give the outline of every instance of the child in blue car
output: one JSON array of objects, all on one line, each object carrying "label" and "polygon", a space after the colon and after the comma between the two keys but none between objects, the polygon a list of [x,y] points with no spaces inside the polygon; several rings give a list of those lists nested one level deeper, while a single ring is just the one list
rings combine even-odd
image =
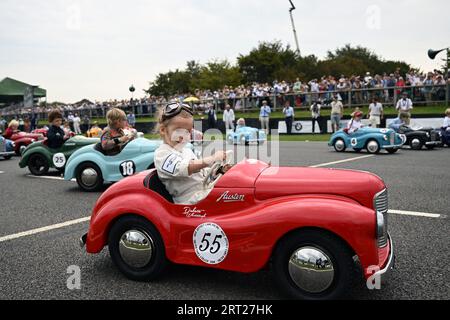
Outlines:
[{"label": "child in blue car", "polygon": [[127,142],[131,141],[134,137],[126,132],[128,127],[127,118],[125,113],[122,109],[114,108],[107,112],[106,116],[108,125],[104,130],[101,137],[101,145],[103,150],[106,155],[115,155],[121,152],[122,149]]}]

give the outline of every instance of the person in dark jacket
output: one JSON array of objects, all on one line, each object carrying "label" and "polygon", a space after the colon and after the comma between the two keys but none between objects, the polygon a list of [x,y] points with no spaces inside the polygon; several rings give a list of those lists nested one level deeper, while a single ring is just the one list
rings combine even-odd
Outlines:
[{"label": "person in dark jacket", "polygon": [[47,136],[48,140],[47,145],[50,148],[56,148],[54,149],[60,148],[69,137],[70,136],[65,135],[64,131],[61,127],[63,119],[61,112],[58,110],[54,110],[49,113],[49,117],[50,127],[48,131]]}]

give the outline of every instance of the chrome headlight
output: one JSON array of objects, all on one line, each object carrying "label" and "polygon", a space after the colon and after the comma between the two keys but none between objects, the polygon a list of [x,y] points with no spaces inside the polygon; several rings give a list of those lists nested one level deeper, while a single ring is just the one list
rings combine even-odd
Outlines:
[{"label": "chrome headlight", "polygon": [[387,135],[383,135],[383,139],[386,141],[388,141],[388,136]]},{"label": "chrome headlight", "polygon": [[387,190],[385,189],[375,195],[374,200],[374,208],[376,212],[376,235],[379,248],[380,247],[386,247],[388,240],[388,197]]},{"label": "chrome headlight", "polygon": [[31,139],[31,141],[33,144],[36,140],[35,139]]}]

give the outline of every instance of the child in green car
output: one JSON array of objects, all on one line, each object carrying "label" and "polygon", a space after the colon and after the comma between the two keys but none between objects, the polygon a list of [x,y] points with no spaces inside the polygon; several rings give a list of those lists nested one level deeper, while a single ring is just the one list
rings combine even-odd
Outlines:
[{"label": "child in green car", "polygon": [[63,145],[65,141],[71,137],[65,133],[61,127],[63,120],[63,116],[59,110],[54,110],[49,113],[49,119],[50,127],[47,133],[47,147],[57,149]]}]

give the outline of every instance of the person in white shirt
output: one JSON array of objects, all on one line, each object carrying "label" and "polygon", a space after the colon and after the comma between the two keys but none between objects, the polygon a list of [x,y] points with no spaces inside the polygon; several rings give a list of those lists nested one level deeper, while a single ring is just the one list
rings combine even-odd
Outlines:
[{"label": "person in white shirt", "polygon": [[384,112],[382,104],[379,102],[378,98],[374,98],[372,103],[369,106],[369,112],[368,117],[370,122],[370,126],[378,129],[384,116]]},{"label": "person in white shirt", "polygon": [[223,120],[225,124],[225,129],[226,131],[230,130],[234,131],[234,127],[235,115],[233,110],[229,104],[228,103],[225,107],[225,109],[223,115]]},{"label": "person in white shirt", "polygon": [[315,123],[317,122],[320,131],[322,132],[321,127],[320,119],[321,115],[320,116],[321,106],[320,101],[315,101],[311,106],[310,108],[312,120],[312,133],[315,133]]},{"label": "person in white shirt", "polygon": [[290,135],[292,133],[292,129],[293,121],[295,115],[293,107],[290,105],[289,101],[286,101],[285,106],[282,111],[285,116],[285,121],[287,130],[287,134]]},{"label": "person in white shirt", "polygon": [[261,129],[264,130],[267,135],[269,132],[269,118],[271,113],[271,109],[266,100],[264,100],[260,109],[260,117]]},{"label": "person in white shirt", "polygon": [[405,92],[404,91],[403,95],[402,99],[401,99],[397,102],[396,109],[399,113],[404,113],[408,115],[408,118],[406,124],[408,125],[410,124],[411,112],[412,108],[413,110],[413,104],[411,100],[410,98],[409,100],[407,93]]},{"label": "person in white shirt", "polygon": [[77,113],[76,112],[74,118],[73,116],[73,121],[74,133],[77,135],[81,134],[81,131],[80,126],[81,120]]},{"label": "person in white shirt", "polygon": [[338,97],[334,96],[333,97],[333,101],[331,104],[331,124],[333,133],[339,130],[340,128],[340,122],[342,118],[343,114],[343,105],[341,101]]},{"label": "person in white shirt", "polygon": [[[188,105],[177,103],[170,103],[163,108],[158,120],[159,132],[163,140],[163,144],[155,151],[155,166],[159,178],[173,198],[174,202],[178,204],[192,205],[197,203],[206,198],[212,189],[210,186],[204,186],[203,182],[208,173],[204,170],[211,166],[216,162],[226,160],[226,153],[223,151],[218,151],[212,156],[198,159],[191,149],[185,147],[191,138],[191,132],[193,128],[193,109]],[[223,174],[231,167],[228,166],[221,168]]]},{"label": "person in white shirt", "polygon": [[442,128],[447,131],[450,131],[450,108],[445,111],[445,113],[446,117],[444,119]]},{"label": "person in white shirt", "polygon": [[347,128],[347,133],[350,134],[351,134],[363,127],[361,120],[363,116],[363,113],[359,111],[358,111],[353,114],[352,120],[348,123]]}]

